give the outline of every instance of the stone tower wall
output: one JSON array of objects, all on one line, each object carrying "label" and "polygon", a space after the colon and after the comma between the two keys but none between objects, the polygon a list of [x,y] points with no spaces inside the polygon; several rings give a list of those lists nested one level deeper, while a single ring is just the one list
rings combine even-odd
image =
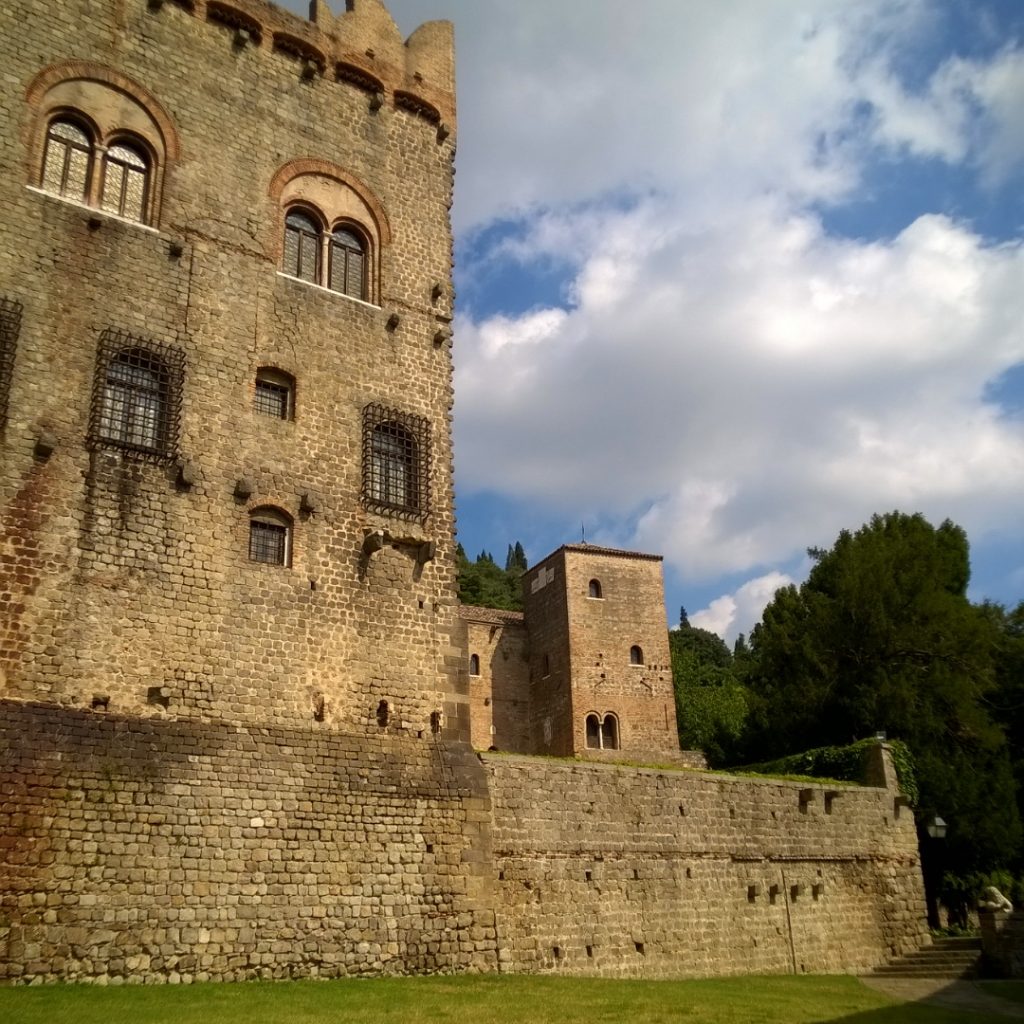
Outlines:
[{"label": "stone tower wall", "polygon": [[[392,722],[422,733],[448,690],[454,611],[450,418],[451,202],[454,110],[451,25],[426,25],[405,45],[379,0],[358,0],[337,19],[321,5],[316,25],[260,1],[58,4],[34,0],[0,8],[0,52],[6,69],[0,113],[0,200],[5,211],[0,259],[0,296],[18,305],[21,326],[4,384],[8,407],[0,461],[0,694],[135,714],[199,715],[291,725],[306,721],[374,732],[382,701]],[[65,108],[88,115],[101,131],[130,125],[159,151],[150,225],[134,223],[40,191],[40,170],[48,116]],[[153,460],[86,443],[97,404],[97,351],[110,331],[180,358],[180,429],[170,457]],[[284,208],[292,199],[329,204],[363,222],[374,244],[369,302],[280,275]],[[364,458],[362,410],[371,402],[426,421],[428,513],[413,520],[369,511],[360,498]],[[264,565],[248,559],[249,513],[267,505],[293,520],[290,566]],[[294,376],[294,417],[279,420],[254,412],[254,379],[261,366]],[[364,537],[381,530],[382,548],[367,551]]]},{"label": "stone tower wall", "polygon": [[[574,714],[573,725],[575,749],[595,757],[594,751],[586,749],[585,722],[587,714],[614,714],[618,720],[620,751],[617,755],[674,760],[680,756],[664,603],[661,557],[573,546],[564,551]],[[601,597],[589,597],[590,581],[598,581]],[[641,664],[630,663],[631,648],[640,648]]]}]

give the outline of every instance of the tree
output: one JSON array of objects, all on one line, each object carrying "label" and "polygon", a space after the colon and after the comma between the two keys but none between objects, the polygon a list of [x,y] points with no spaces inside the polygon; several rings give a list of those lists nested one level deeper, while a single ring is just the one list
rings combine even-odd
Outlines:
[{"label": "tree", "polygon": [[946,866],[963,874],[1009,864],[1014,858],[1022,835],[1004,734],[984,704],[996,684],[995,655],[998,633],[986,609],[972,606],[965,595],[970,573],[965,532],[947,520],[936,529],[921,516],[895,513],[875,517],[853,535],[844,530],[831,549],[810,551],[815,563],[804,585],[779,590],[751,635],[748,680],[754,703],[748,753],[754,759],[779,756],[815,746],[843,743],[881,731],[907,742],[916,760],[921,791],[919,823],[937,813],[949,823],[945,852]]},{"label": "tree", "polygon": [[732,655],[723,640],[713,632],[687,625],[669,632],[669,639],[680,743],[684,749],[703,750],[711,765],[720,765],[735,757],[738,743],[744,731],[748,706],[746,691],[734,674]]},{"label": "tree", "polygon": [[482,550],[475,562],[470,562],[461,544],[457,546],[459,599],[463,604],[511,610],[522,610],[521,577],[526,568],[526,557],[521,544],[517,541],[515,546],[510,545],[505,570],[501,569],[488,551]]}]

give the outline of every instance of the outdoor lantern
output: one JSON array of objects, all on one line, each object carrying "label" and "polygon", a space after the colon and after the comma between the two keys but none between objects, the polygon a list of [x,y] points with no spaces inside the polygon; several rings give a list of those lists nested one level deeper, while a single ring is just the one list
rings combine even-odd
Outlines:
[{"label": "outdoor lantern", "polygon": [[930,838],[935,839],[941,839],[945,838],[947,830],[947,823],[940,817],[935,815],[928,820],[925,827]]}]

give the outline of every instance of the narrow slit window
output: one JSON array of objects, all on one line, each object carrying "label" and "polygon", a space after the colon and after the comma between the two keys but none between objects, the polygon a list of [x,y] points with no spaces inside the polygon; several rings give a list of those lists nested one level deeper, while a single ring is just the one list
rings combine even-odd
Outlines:
[{"label": "narrow slit window", "polygon": [[480,676],[480,662],[479,655],[475,654],[470,655],[469,668],[469,674],[472,676]]}]

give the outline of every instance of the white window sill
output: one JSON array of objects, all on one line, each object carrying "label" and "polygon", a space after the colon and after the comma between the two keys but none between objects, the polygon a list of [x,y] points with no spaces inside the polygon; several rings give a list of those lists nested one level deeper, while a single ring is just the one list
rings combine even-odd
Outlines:
[{"label": "white window sill", "polygon": [[356,298],[347,294],[307,280],[293,276],[282,271],[277,271],[277,276],[304,286],[373,310],[379,311],[382,307],[367,301]]},{"label": "white window sill", "polygon": [[161,234],[157,228],[137,220],[123,217],[119,215],[48,191],[39,187],[29,185],[25,187],[33,193],[83,211],[100,218],[129,226],[154,235]]}]

